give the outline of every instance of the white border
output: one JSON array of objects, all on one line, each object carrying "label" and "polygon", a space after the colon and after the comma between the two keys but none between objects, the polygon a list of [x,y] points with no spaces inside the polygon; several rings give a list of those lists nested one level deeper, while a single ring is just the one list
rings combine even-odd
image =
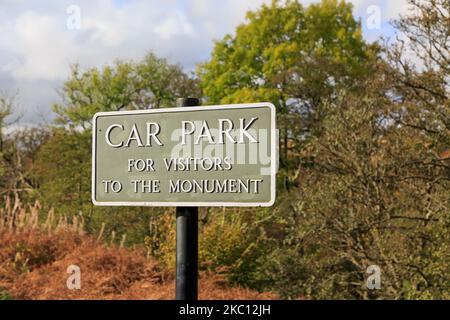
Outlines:
[{"label": "white border", "polygon": [[[277,160],[276,135],[276,110],[274,105],[269,102],[262,102],[260,103],[236,104],[205,106],[185,107],[154,109],[123,111],[102,112],[96,113],[93,117],[92,144],[92,186],[91,195],[93,204],[97,206],[178,206],[193,207],[206,206],[221,207],[226,206],[249,207],[268,207],[273,205],[275,201],[276,189],[276,166]],[[212,110],[235,109],[247,109],[254,107],[269,107],[271,111],[271,166],[270,170],[271,174],[271,193],[269,202],[152,202],[114,202],[98,201],[95,199],[96,191],[96,134],[97,136],[96,127],[97,118],[101,116],[120,115],[127,115],[155,113],[176,112],[203,111]]]}]

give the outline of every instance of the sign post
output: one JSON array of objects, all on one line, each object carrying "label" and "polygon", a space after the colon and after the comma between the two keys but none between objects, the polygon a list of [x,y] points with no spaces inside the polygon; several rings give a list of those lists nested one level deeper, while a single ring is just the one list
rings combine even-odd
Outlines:
[{"label": "sign post", "polygon": [[[176,207],[176,300],[197,300],[198,296],[198,207]],[[195,98],[181,98],[177,100],[177,107],[199,106],[199,100]]]},{"label": "sign post", "polygon": [[176,206],[176,300],[196,300],[198,292],[198,206],[247,206],[271,206],[275,200],[275,177],[277,162],[277,141],[275,115],[275,108],[270,102],[199,107],[199,99],[187,98],[177,100],[178,108],[105,112],[97,113],[93,119],[92,161],[92,200],[95,206]]}]

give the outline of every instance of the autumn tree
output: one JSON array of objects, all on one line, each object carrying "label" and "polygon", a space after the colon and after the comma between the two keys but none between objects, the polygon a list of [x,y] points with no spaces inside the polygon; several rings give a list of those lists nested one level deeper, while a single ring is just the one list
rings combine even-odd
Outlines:
[{"label": "autumn tree", "polygon": [[434,138],[434,151],[439,154],[450,148],[450,104],[449,95],[450,53],[449,49],[450,43],[450,2],[443,0],[430,0],[424,1],[410,0],[411,14],[403,16],[394,23],[400,33],[398,41],[387,49],[388,61],[392,67],[391,76],[395,82],[396,95],[401,102],[396,119],[398,124],[414,128]]},{"label": "autumn tree", "polygon": [[[450,185],[444,168],[435,166],[436,160],[433,154],[426,152],[431,141],[430,137],[417,135],[415,129],[386,124],[383,103],[375,93],[356,96],[343,92],[338,101],[324,107],[329,109],[329,116],[324,120],[321,136],[310,141],[302,152],[304,164],[300,169],[297,189],[288,195],[289,199],[277,210],[287,210],[279,219],[289,233],[276,250],[281,255],[269,257],[273,262],[268,263],[281,275],[274,278],[284,282],[283,276],[292,279],[284,284],[286,292],[310,295],[314,297],[359,298],[447,298],[450,281],[448,274],[449,258],[446,252],[449,242],[449,206],[448,189]],[[371,264],[380,267],[383,275],[382,290],[369,291],[365,285],[366,271]],[[303,271],[296,275],[295,269]]]},{"label": "autumn tree", "polygon": [[[20,130],[12,128],[12,125],[18,121],[20,117],[14,115],[15,111],[15,96],[6,95],[0,96],[0,196],[4,197],[9,196],[20,197],[24,198],[34,190],[36,186],[32,180],[31,176],[32,164],[28,152],[29,145],[23,142],[20,137],[39,131],[35,128],[24,128]],[[36,142],[39,137],[35,136]]]},{"label": "autumn tree", "polygon": [[[322,107],[326,114],[321,122],[315,124],[316,135],[308,140],[300,152],[301,159],[294,190],[281,196],[273,218],[267,226],[267,230],[282,230],[272,234],[269,241],[274,247],[256,274],[255,284],[273,281],[271,286],[280,290],[286,297],[305,296],[316,298],[448,299],[450,286],[449,260],[450,174],[447,151],[449,146],[448,113],[448,33],[448,3],[441,1],[410,1],[412,12],[394,23],[405,39],[386,49],[385,61],[374,65],[376,69],[367,81],[361,82],[361,91],[343,89],[335,98],[324,102]],[[371,291],[366,287],[367,267],[377,265],[382,273],[381,289]]]},{"label": "autumn tree", "polygon": [[[216,43],[210,60],[200,66],[198,72],[206,98],[211,103],[229,103],[263,101],[270,101],[277,107],[281,142],[280,147],[280,162],[285,171],[295,166],[295,159],[288,159],[290,148],[300,148],[299,142],[314,131],[314,123],[324,118],[320,108],[322,101],[335,97],[338,89],[344,87],[356,90],[360,82],[370,71],[370,61],[376,57],[376,47],[367,45],[362,38],[360,23],[353,18],[351,4],[344,1],[325,0],[317,4],[313,4],[305,8],[297,1],[273,2],[253,12],[248,12],[246,22],[237,27],[235,35],[228,35]],[[285,185],[289,187],[289,179],[285,178]]]}]

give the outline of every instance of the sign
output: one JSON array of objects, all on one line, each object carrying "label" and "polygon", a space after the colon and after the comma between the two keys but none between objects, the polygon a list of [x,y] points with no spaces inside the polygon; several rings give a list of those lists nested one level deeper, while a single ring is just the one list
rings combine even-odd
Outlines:
[{"label": "sign", "polygon": [[269,103],[190,107],[97,113],[93,118],[92,167],[92,200],[95,205],[116,206],[271,206],[275,199],[275,176],[277,160],[277,147],[275,121],[275,107]]}]

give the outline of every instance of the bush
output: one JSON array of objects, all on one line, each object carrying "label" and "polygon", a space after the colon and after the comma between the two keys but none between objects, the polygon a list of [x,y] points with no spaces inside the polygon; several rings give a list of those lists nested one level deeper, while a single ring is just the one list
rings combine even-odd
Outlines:
[{"label": "bush", "polygon": [[231,282],[241,284],[248,285],[257,258],[264,253],[263,240],[263,234],[258,223],[257,214],[253,211],[242,209],[231,209],[227,210],[223,209],[214,209],[209,213],[210,219],[201,226],[199,244],[200,268],[208,270],[216,270],[225,274]]}]

